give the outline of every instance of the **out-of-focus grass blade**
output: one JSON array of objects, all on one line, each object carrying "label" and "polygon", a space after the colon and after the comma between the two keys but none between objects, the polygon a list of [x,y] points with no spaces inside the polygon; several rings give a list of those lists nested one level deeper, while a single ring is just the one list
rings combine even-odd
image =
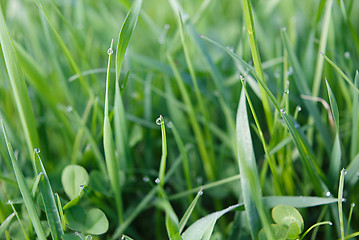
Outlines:
[{"label": "out-of-focus grass blade", "polygon": [[317,58],[315,71],[312,94],[313,96],[317,96],[319,92],[322,74],[323,70],[324,60],[321,56],[321,52],[325,53],[326,49],[327,42],[330,23],[330,21],[332,10],[333,0],[330,0],[326,1],[326,8],[324,17],[323,22],[321,28],[321,34],[319,46],[319,51],[317,55]]},{"label": "out-of-focus grass blade", "polygon": [[[142,0],[136,0],[133,4],[125,19],[120,32],[117,44],[116,57],[116,65],[115,69],[116,73],[115,89],[114,110],[114,118],[115,140],[116,151],[119,153],[118,159],[119,159],[118,163],[121,170],[125,170],[127,166],[127,160],[128,156],[127,149],[128,149],[127,142],[127,128],[125,118],[125,112],[121,94],[124,90],[124,86],[121,90],[119,81],[122,63],[131,37],[136,25],[137,21],[141,8]],[[124,84],[128,84],[126,79]]]},{"label": "out-of-focus grass blade", "polygon": [[182,235],[183,240],[209,240],[212,234],[214,226],[217,220],[223,215],[236,208],[240,206],[240,204],[236,204],[225,209],[224,210],[212,213],[198,220],[189,227]]},{"label": "out-of-focus grass blade", "polygon": [[93,92],[89,85],[85,80],[83,77],[78,65],[77,66],[76,62],[72,56],[70,51],[67,46],[66,46],[64,41],[56,29],[52,22],[51,22],[47,12],[46,12],[44,8],[41,0],[33,0],[37,5],[40,10],[44,15],[49,25],[53,31],[57,40],[60,45],[60,46],[67,58],[70,64],[70,65],[73,69],[79,76],[79,80],[81,84],[81,85],[85,91],[85,93],[89,95],[89,96],[93,96]]},{"label": "out-of-focus grass blade", "polygon": [[35,146],[39,146],[39,141],[36,129],[35,119],[31,103],[24,78],[17,60],[16,54],[12,40],[8,32],[1,6],[0,7],[0,38],[1,46],[6,65],[7,70],[13,95],[15,100],[16,106],[18,112],[24,136],[29,152],[30,157]]},{"label": "out-of-focus grass blade", "polygon": [[296,208],[304,208],[335,203],[337,203],[338,199],[336,198],[321,197],[293,196],[266,196],[268,197],[263,197],[263,202],[266,208],[272,208],[277,205],[283,204],[284,205],[288,205],[292,206]]},{"label": "out-of-focus grass blade", "polygon": [[359,179],[358,178],[357,174],[359,171],[359,154],[357,154],[351,161],[347,169],[347,173],[346,178],[350,185],[353,186],[354,186]]},{"label": "out-of-focus grass blade", "polygon": [[35,231],[37,235],[40,240],[46,240],[46,236],[43,228],[40,221],[39,216],[36,209],[34,201],[31,196],[30,192],[20,168],[19,164],[16,158],[15,157],[12,147],[9,141],[8,140],[4,124],[3,123],[1,119],[1,123],[4,136],[5,140],[11,160],[13,168],[19,188],[26,208],[29,214],[29,216],[34,227]]},{"label": "out-of-focus grass blade", "polygon": [[324,54],[322,54],[327,62],[331,65],[334,69],[348,84],[358,93],[359,93],[359,89],[349,78],[343,71],[341,71],[339,67],[331,60]]},{"label": "out-of-focus grass blade", "polygon": [[113,45],[113,39],[111,45],[107,52],[109,56],[108,60],[108,64],[106,80],[105,106],[104,113],[103,141],[107,170],[114,195],[115,199],[118,217],[119,223],[121,223],[123,219],[123,211],[121,191],[120,181],[119,174],[119,169],[115,155],[115,151],[112,131],[109,118],[108,106],[110,73],[111,63],[111,57],[113,53],[112,47]]},{"label": "out-of-focus grass blade", "polygon": [[[53,239],[55,240],[59,240],[64,233],[59,214],[57,206],[55,201],[54,194],[51,187],[50,182],[47,175],[39,154],[39,149],[35,149],[34,156],[34,160],[42,174],[40,178],[39,185],[40,190],[42,198],[44,203],[46,216],[47,216],[47,220],[49,225],[51,234]],[[38,159],[38,161],[36,161],[36,156]]]},{"label": "out-of-focus grass blade", "polygon": [[187,209],[185,213],[181,219],[179,223],[179,232],[181,233],[183,230],[195,207],[201,195],[202,197],[203,193],[203,186],[200,191],[199,191],[194,199],[190,205]]},{"label": "out-of-focus grass blade", "polygon": [[242,90],[238,108],[236,120],[237,152],[237,160],[238,160],[241,177],[241,191],[246,210],[246,214],[248,221],[251,234],[253,239],[257,239],[262,225],[265,230],[266,234],[269,239],[274,239],[273,234],[270,228],[270,223],[262,202],[261,190],[259,180],[251,137],[246,106],[245,90]]},{"label": "out-of-focus grass blade", "polygon": [[9,226],[13,217],[15,216],[15,213],[14,212],[12,213],[1,223],[0,228],[0,237],[2,236]]},{"label": "out-of-focus grass blade", "polygon": [[182,239],[180,235],[178,224],[178,218],[168,200],[164,197],[166,195],[165,194],[162,189],[161,191],[160,189],[160,195],[164,196],[156,202],[156,205],[164,211],[166,215],[166,227],[168,236],[170,240],[182,240]]},{"label": "out-of-focus grass blade", "polygon": [[[350,158],[353,159],[355,155],[359,152],[358,138],[359,132],[359,93],[355,91],[353,91],[353,100],[352,119],[352,124],[351,143]],[[356,72],[354,84],[358,87],[359,85],[359,74],[357,70]]]},{"label": "out-of-focus grass blade", "polygon": [[[296,80],[295,83],[297,87],[301,94],[308,96],[312,95],[308,86],[305,76],[297,58],[294,52],[294,50],[290,43],[288,35],[284,28],[281,32],[282,41],[287,52],[289,61],[293,69],[294,76]],[[318,110],[314,103],[311,101],[303,101],[306,107],[310,113],[313,119],[315,119],[314,123],[323,141],[326,151],[330,152],[332,145],[331,137],[326,127],[321,119],[322,119]]]},{"label": "out-of-focus grass blade", "polygon": [[331,155],[328,180],[330,182],[337,182],[338,178],[338,172],[340,171],[341,161],[341,152],[339,136],[339,111],[338,107],[337,102],[328,82],[327,80],[326,83],[330,103],[332,115],[335,123],[335,128],[336,134],[334,144]]}]

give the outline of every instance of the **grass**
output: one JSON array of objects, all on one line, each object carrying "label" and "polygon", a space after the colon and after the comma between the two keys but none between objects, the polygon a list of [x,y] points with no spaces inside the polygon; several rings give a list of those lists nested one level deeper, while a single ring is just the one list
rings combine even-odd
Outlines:
[{"label": "grass", "polygon": [[[359,236],[358,188],[359,154],[358,70],[359,60],[358,28],[354,23],[359,21],[355,12],[359,3],[353,0],[290,1],[264,0],[222,1],[135,0],[81,1],[5,0],[0,3],[0,115],[2,126],[0,141],[0,239],[195,239],[284,239],[290,235],[300,239],[351,239]],[[288,213],[277,209],[288,209],[304,222],[304,227],[286,223]],[[282,205],[294,206],[298,211]]]}]

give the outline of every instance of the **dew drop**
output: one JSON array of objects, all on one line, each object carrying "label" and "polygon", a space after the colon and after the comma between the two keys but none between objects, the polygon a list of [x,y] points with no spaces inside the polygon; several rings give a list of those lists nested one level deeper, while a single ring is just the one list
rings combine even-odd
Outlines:
[{"label": "dew drop", "polygon": [[80,185],[80,190],[83,190],[85,185]]},{"label": "dew drop", "polygon": [[342,202],[346,202],[347,201],[346,198],[342,198]]},{"label": "dew drop", "polygon": [[282,114],[286,114],[287,110],[285,108],[281,108],[280,111]]},{"label": "dew drop", "polygon": [[282,27],[281,29],[284,33],[286,31],[286,27]]},{"label": "dew drop", "polygon": [[121,237],[121,240],[125,240],[126,239],[124,235]]},{"label": "dew drop", "polygon": [[332,226],[334,224],[331,222],[329,222],[329,225]]},{"label": "dew drop", "polygon": [[40,153],[40,149],[38,148],[36,148],[34,149],[35,153],[39,154]]},{"label": "dew drop", "polygon": [[156,123],[157,125],[161,125],[162,123],[161,116],[156,119]]},{"label": "dew drop", "polygon": [[300,124],[296,122],[294,125],[294,126],[296,129],[300,128]]},{"label": "dew drop", "polygon": [[352,203],[351,206],[353,209],[355,207],[355,203]]},{"label": "dew drop", "polygon": [[75,231],[75,235],[80,236],[81,236],[80,233],[76,232]]},{"label": "dew drop", "polygon": [[85,239],[88,240],[92,240],[92,236],[91,235],[87,235]]},{"label": "dew drop", "polygon": [[107,51],[108,56],[109,55],[112,55],[113,53],[112,47],[111,49],[110,47]]},{"label": "dew drop", "polygon": [[66,109],[67,112],[72,112],[73,109],[72,106],[68,106]]},{"label": "dew drop", "polygon": [[143,176],[143,180],[142,178],[143,182],[147,182],[145,183],[149,182],[150,179],[146,176],[144,178]]},{"label": "dew drop", "polygon": [[301,106],[297,106],[297,110],[298,112],[302,111],[302,110]]},{"label": "dew drop", "polygon": [[346,59],[350,59],[351,55],[350,52],[346,51],[344,54],[344,56]]},{"label": "dew drop", "polygon": [[284,94],[289,94],[289,89],[284,89]]},{"label": "dew drop", "polygon": [[167,128],[171,129],[173,125],[173,123],[171,121],[167,123]]},{"label": "dew drop", "polygon": [[159,184],[160,183],[160,179],[158,178],[156,178],[155,181],[156,184]]},{"label": "dew drop", "polygon": [[227,46],[226,49],[231,52],[234,53],[234,47],[230,46]]},{"label": "dew drop", "polygon": [[331,195],[331,193],[329,191],[325,193],[326,198],[327,197],[330,197]]},{"label": "dew drop", "polygon": [[13,201],[12,200],[8,200],[7,204],[8,203],[10,205],[14,204],[13,203]]},{"label": "dew drop", "polygon": [[293,68],[291,67],[290,66],[286,74],[287,77],[291,76],[293,73]]}]

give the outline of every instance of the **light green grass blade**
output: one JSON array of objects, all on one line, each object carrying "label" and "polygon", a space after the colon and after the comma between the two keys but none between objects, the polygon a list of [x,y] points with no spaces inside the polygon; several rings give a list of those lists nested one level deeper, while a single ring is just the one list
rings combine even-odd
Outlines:
[{"label": "light green grass blade", "polygon": [[212,234],[214,226],[217,220],[222,216],[232,210],[238,207],[241,204],[237,204],[229,207],[221,211],[215,212],[208,215],[198,220],[189,227],[182,235],[183,240],[209,240]]},{"label": "light green grass blade", "polygon": [[104,120],[103,137],[103,141],[107,170],[114,195],[115,199],[118,218],[120,224],[123,220],[123,211],[122,200],[121,187],[119,175],[119,167],[117,161],[115,157],[115,151],[113,139],[113,134],[109,118],[108,106],[109,96],[109,83],[110,79],[111,57],[113,53],[112,47],[113,45],[113,39],[111,45],[108,51],[109,58],[108,59],[108,64],[106,80],[105,107],[104,112]]},{"label": "light green grass blade", "polygon": [[[29,152],[30,157],[35,146],[39,146],[39,141],[36,129],[35,119],[31,103],[24,78],[18,63],[15,50],[13,45],[12,40],[8,32],[1,6],[0,7],[0,38],[1,46],[6,65],[7,70],[9,77],[11,87],[19,117],[23,132]],[[34,169],[35,171],[35,163],[33,163]]]},{"label": "light green grass blade", "polygon": [[30,192],[20,168],[18,161],[15,157],[12,147],[9,141],[8,140],[4,124],[3,123],[1,119],[1,123],[4,136],[5,140],[11,160],[13,168],[19,188],[26,208],[28,212],[33,226],[37,235],[40,240],[46,240],[46,236],[43,228],[40,221],[39,216],[36,209],[34,200],[32,198]]},{"label": "light green grass blade", "polygon": [[320,197],[302,196],[270,196],[266,197],[263,197],[263,202],[267,209],[268,208],[273,208],[274,206],[283,204],[284,205],[288,205],[292,206],[296,208],[305,208],[335,203],[339,202],[337,198]]},{"label": "light green grass blade", "polygon": [[342,156],[339,137],[339,111],[337,102],[333,92],[330,87],[330,86],[327,80],[326,83],[329,99],[330,100],[331,112],[334,120],[335,126],[336,137],[335,138],[334,145],[332,149],[331,157],[330,161],[329,172],[328,181],[331,182],[337,182],[338,178],[338,172],[340,171],[341,163],[341,156]]},{"label": "light green grass blade", "polygon": [[165,218],[165,222],[168,236],[170,240],[182,240],[182,238],[180,235],[178,224],[179,224],[177,215],[175,213],[170,203],[166,198],[165,194],[162,189],[161,191],[160,189],[160,195],[164,198],[159,199],[156,203],[156,206],[160,208],[164,211],[166,216]]},{"label": "light green grass blade", "polygon": [[359,89],[341,69],[340,71],[340,68],[330,59],[324,54],[323,55],[325,59],[334,69],[354,90],[358,93],[359,93]]},{"label": "light green grass blade", "polygon": [[2,236],[8,228],[12,220],[15,215],[14,211],[13,213],[12,213],[1,223],[0,228],[0,237],[2,237]]},{"label": "light green grass blade", "polygon": [[125,117],[125,112],[121,94],[123,91],[126,84],[127,80],[125,80],[124,87],[120,87],[120,74],[123,61],[130,39],[135,28],[140,11],[141,10],[142,0],[136,0],[133,4],[130,10],[127,15],[120,32],[117,44],[116,57],[116,69],[115,67],[116,75],[115,88],[114,111],[114,119],[115,141],[116,150],[118,153],[119,162],[118,160],[119,167],[123,172],[127,167],[128,152],[127,139],[127,131],[128,133]]},{"label": "light green grass blade", "polygon": [[160,115],[160,117],[156,120],[156,124],[161,126],[162,145],[162,153],[161,158],[158,178],[160,187],[162,187],[162,189],[164,185],[165,173],[166,169],[167,153],[167,143],[166,136],[165,123],[162,115]]},{"label": "light green grass blade", "polygon": [[239,103],[236,120],[237,124],[236,128],[237,144],[237,160],[238,160],[241,177],[241,191],[246,210],[246,214],[248,221],[251,234],[253,239],[258,239],[258,234],[263,223],[266,234],[269,239],[275,239],[269,225],[270,222],[263,206],[260,186],[252,142],[246,107],[246,99],[244,90],[242,90],[241,97]]},{"label": "light green grass blade", "polygon": [[345,169],[342,169],[340,175],[339,185],[338,190],[338,210],[339,214],[340,230],[341,239],[344,240],[345,236],[344,229],[343,208],[343,206],[342,204],[344,200],[343,198],[344,184],[344,175],[347,173]]},{"label": "light green grass blade", "polygon": [[321,34],[318,52],[317,57],[315,72],[314,76],[313,85],[312,95],[314,96],[318,96],[319,92],[320,86],[323,70],[324,60],[321,55],[321,53],[325,53],[326,49],[327,42],[330,23],[330,21],[332,10],[333,0],[327,0],[326,3],[325,13],[323,21],[321,28]]},{"label": "light green grass blade", "polygon": [[185,213],[181,219],[179,223],[179,230],[180,234],[182,232],[194,209],[201,195],[202,197],[203,193],[203,187],[201,187],[201,189],[197,194],[193,201],[192,201],[190,205],[187,209]]},{"label": "light green grass blade", "polygon": [[[44,203],[46,216],[47,216],[47,220],[49,225],[52,238],[52,239],[57,240],[61,239],[61,236],[64,234],[57,206],[55,201],[54,194],[51,187],[50,182],[47,175],[39,154],[40,149],[35,149],[34,155],[33,157],[35,162],[40,170],[41,170],[42,176],[40,179],[39,186],[41,193],[42,198]],[[37,162],[36,160],[36,156],[38,160]]]},{"label": "light green grass blade", "polygon": [[[359,151],[358,137],[359,133],[359,93],[353,90],[353,100],[352,119],[352,129],[351,138],[350,155],[350,159],[353,159],[354,157]],[[355,86],[359,87],[359,76],[358,71],[356,71],[355,80],[354,82]]]},{"label": "light green grass blade", "polygon": [[[265,82],[263,71],[262,64],[260,56],[259,51],[254,25],[254,23],[251,6],[250,0],[243,0],[243,3],[244,11],[249,38],[252,57],[255,69],[259,78],[264,82]],[[262,98],[262,102],[269,130],[271,133],[271,131],[273,127],[273,118],[270,107],[268,97],[263,88],[264,87],[260,87],[260,90]]]}]

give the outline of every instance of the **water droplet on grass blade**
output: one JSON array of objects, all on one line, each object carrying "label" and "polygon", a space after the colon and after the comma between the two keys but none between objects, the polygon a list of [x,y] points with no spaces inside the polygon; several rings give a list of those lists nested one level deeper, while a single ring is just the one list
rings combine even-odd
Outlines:
[{"label": "water droplet on grass blade", "polygon": [[297,110],[298,112],[302,111],[302,110],[301,106],[297,106]]},{"label": "water droplet on grass blade", "polygon": [[332,226],[334,224],[331,222],[329,222],[329,225]]},{"label": "water droplet on grass blade", "polygon": [[285,108],[281,108],[280,111],[282,114],[286,114],[287,110]]},{"label": "water droplet on grass blade", "polygon": [[88,240],[92,240],[92,236],[91,235],[87,235],[85,239]]},{"label": "water droplet on grass blade", "polygon": [[147,183],[148,181],[149,183],[149,179],[146,175],[145,178],[144,176],[142,180]]},{"label": "water droplet on grass blade", "polygon": [[38,148],[36,148],[34,149],[35,153],[39,154],[40,153],[40,149]]},{"label": "water droplet on grass blade", "polygon": [[344,56],[346,59],[350,59],[351,55],[350,52],[346,51],[344,54]]},{"label": "water droplet on grass blade", "polygon": [[156,184],[159,184],[160,183],[160,179],[158,178],[156,178],[155,181]]},{"label": "water droplet on grass blade", "polygon": [[160,115],[161,116],[156,119],[156,123],[157,125],[161,125],[162,123],[162,116]]},{"label": "water droplet on grass blade", "polygon": [[353,209],[355,207],[355,203],[352,203],[351,206]]},{"label": "water droplet on grass blade", "polygon": [[331,195],[331,193],[329,191],[325,193],[326,198],[327,197],[330,197]]},{"label": "water droplet on grass blade", "polygon": [[284,91],[284,94],[289,94],[289,89],[284,89],[283,93]]},{"label": "water droplet on grass blade", "polygon": [[72,112],[73,109],[72,106],[68,106],[66,109],[67,112]]},{"label": "water droplet on grass blade", "polygon": [[107,51],[108,56],[109,55],[112,55],[113,53],[112,47],[111,49],[110,47]]}]

